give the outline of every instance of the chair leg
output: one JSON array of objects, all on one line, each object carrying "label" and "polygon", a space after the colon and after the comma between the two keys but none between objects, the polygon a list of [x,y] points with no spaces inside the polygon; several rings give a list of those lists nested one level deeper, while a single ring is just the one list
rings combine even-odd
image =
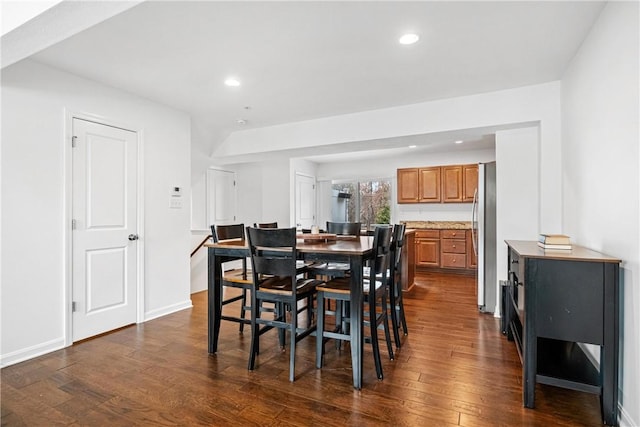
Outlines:
[{"label": "chair leg", "polygon": [[396,309],[396,304],[397,304],[396,300],[395,291],[392,289],[389,293],[390,299],[389,303],[390,307],[391,322],[392,324],[394,339],[396,348],[401,348],[401,343],[398,329],[399,329],[398,313]]},{"label": "chair leg", "polygon": [[[388,316],[388,309],[387,305],[386,294],[383,294],[381,299],[382,311],[382,319],[385,336],[388,351],[390,360],[394,360],[394,356],[393,349],[389,327]],[[392,310],[395,311],[395,308]]]},{"label": "chair leg", "polygon": [[[246,307],[246,297],[247,291],[246,289],[242,289],[242,297],[241,302],[240,317],[243,321],[245,319]],[[240,322],[239,327],[239,333],[243,335],[244,326],[244,322]]]},{"label": "chair leg", "polygon": [[259,350],[259,333],[258,326],[256,321],[260,314],[260,308],[254,299],[252,297],[251,316],[251,338],[250,353],[248,365],[248,369],[253,370],[255,366],[255,357]]},{"label": "chair leg", "polygon": [[[341,333],[345,333],[344,329],[345,323],[343,319],[344,313],[344,309],[345,303],[337,299],[335,301],[335,326],[337,331],[338,329]],[[342,340],[335,339],[335,348],[338,350],[342,348]]]},{"label": "chair leg", "polygon": [[307,299],[307,328],[311,327],[312,326],[313,316],[313,303],[314,299],[312,294]]},{"label": "chair leg", "polygon": [[380,354],[377,332],[377,319],[375,303],[375,299],[373,294],[370,295],[369,312],[369,320],[370,328],[371,340],[373,351],[376,373],[379,380],[383,380],[383,375]]},{"label": "chair leg", "polygon": [[[290,368],[289,379],[292,383],[295,379],[295,358],[297,339],[296,340],[297,322],[297,310],[294,306],[291,312],[292,318],[291,316],[290,330],[291,328],[290,337]],[[284,332],[284,328],[280,330]]]},{"label": "chair leg", "polygon": [[[278,320],[286,321],[286,313],[287,309],[284,302],[277,302],[276,305],[276,310],[275,319]],[[279,342],[281,350],[284,350],[286,346],[286,339],[285,335],[286,331],[282,328],[278,328],[278,332]]]},{"label": "chair leg", "polygon": [[325,305],[324,292],[317,292],[317,304],[316,337],[316,368],[318,369],[322,368],[323,363],[324,349],[324,315]]},{"label": "chair leg", "polygon": [[403,299],[401,296],[398,300],[399,315],[400,321],[402,325],[404,335],[408,335],[408,330],[407,326],[405,313],[404,308]]}]

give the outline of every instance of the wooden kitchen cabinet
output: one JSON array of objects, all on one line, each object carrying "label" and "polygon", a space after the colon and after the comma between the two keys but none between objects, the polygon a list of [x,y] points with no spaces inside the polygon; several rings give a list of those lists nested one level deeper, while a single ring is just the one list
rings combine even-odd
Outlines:
[{"label": "wooden kitchen cabinet", "polygon": [[408,169],[397,169],[397,199],[398,203],[415,203],[419,202],[419,187],[418,183],[419,179],[419,168],[412,168]]},{"label": "wooden kitchen cabinet", "polygon": [[466,165],[455,165],[397,169],[397,200],[398,204],[413,203],[459,203],[472,202],[478,182],[478,164],[470,164]]},{"label": "wooden kitchen cabinet", "polygon": [[455,202],[459,203],[463,201],[463,166],[459,165],[453,165],[451,166],[445,166],[441,167],[442,179],[442,202],[446,203]]},{"label": "wooden kitchen cabinet", "polygon": [[441,230],[441,268],[452,268],[465,269],[467,268],[466,259],[466,230]]},{"label": "wooden kitchen cabinet", "polygon": [[417,230],[415,237],[415,257],[417,267],[440,267],[440,230]]},{"label": "wooden kitchen cabinet", "polygon": [[401,283],[403,291],[410,291],[413,286],[414,286],[415,280],[416,257],[415,252],[416,247],[415,242],[415,238],[416,234],[415,230],[408,230],[405,234],[405,240],[401,254]]},{"label": "wooden kitchen cabinet", "polygon": [[463,165],[463,190],[462,194],[463,198],[462,202],[473,202],[475,192],[478,186],[478,164],[470,164],[468,165]]},{"label": "wooden kitchen cabinet", "polygon": [[440,167],[428,167],[426,168],[409,168],[397,170],[397,199],[398,203],[439,203],[441,200],[441,174]]},{"label": "wooden kitchen cabinet", "polygon": [[473,234],[472,230],[466,230],[466,263],[467,269],[477,269],[477,257],[474,249],[473,242]]}]

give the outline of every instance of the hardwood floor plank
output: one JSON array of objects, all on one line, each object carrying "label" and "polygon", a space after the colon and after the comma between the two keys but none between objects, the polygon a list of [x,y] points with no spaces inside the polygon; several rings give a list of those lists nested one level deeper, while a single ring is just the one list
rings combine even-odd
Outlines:
[{"label": "hardwood floor plank", "polygon": [[[297,350],[295,383],[288,382],[289,349],[279,349],[276,331],[265,334],[261,340],[261,350],[255,371],[246,370],[250,342],[250,327],[241,335],[236,323],[222,322],[218,354],[207,355],[207,292],[192,295],[193,308],[119,330],[1,370],[1,414],[3,426],[64,425],[160,425],[289,426],[325,425],[330,426],[521,426],[600,426],[600,410],[598,396],[547,386],[537,386],[535,410],[522,407],[522,367],[515,348],[499,331],[499,319],[477,311],[473,278],[444,274],[420,274],[412,291],[404,296],[410,335],[402,336],[402,348],[396,350],[394,361],[389,360],[382,345],[384,379],[380,382],[376,377],[370,345],[364,347],[363,390],[353,390],[350,348],[347,342],[338,350],[332,342],[325,345],[325,364],[321,370],[315,369],[315,337],[300,341]],[[238,305],[225,306],[225,312],[237,314]]]}]

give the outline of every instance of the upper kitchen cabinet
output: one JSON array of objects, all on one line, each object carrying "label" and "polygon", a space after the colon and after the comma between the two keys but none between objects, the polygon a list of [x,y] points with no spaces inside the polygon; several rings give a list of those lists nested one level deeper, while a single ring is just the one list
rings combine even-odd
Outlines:
[{"label": "upper kitchen cabinet", "polygon": [[441,174],[440,167],[428,167],[426,168],[410,168],[397,170],[398,199],[398,203],[441,203],[441,198],[440,192],[441,186]]},{"label": "upper kitchen cabinet", "polygon": [[463,165],[463,202],[472,202],[474,198],[474,195],[478,185],[478,164],[470,164],[468,165]]},{"label": "upper kitchen cabinet", "polygon": [[408,203],[457,203],[472,202],[478,180],[478,165],[473,163],[468,165],[456,165],[415,168],[405,168],[397,170],[397,200],[399,204]]},{"label": "upper kitchen cabinet", "polygon": [[442,202],[448,203],[451,202],[463,202],[463,167],[460,165],[455,165],[453,166],[445,166],[441,167],[442,175]]}]

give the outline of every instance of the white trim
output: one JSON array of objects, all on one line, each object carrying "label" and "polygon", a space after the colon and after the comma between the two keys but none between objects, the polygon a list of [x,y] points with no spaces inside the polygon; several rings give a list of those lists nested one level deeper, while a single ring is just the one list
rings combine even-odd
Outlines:
[{"label": "white trim", "polygon": [[65,305],[64,314],[64,348],[73,344],[72,303],[72,254],[72,232],[71,228],[72,214],[72,192],[73,184],[72,169],[73,165],[71,140],[73,129],[73,119],[75,118],[121,129],[136,133],[137,147],[137,234],[141,237],[138,241],[136,257],[137,271],[137,278],[136,291],[137,295],[136,322],[140,323],[145,320],[144,311],[145,304],[144,299],[144,217],[144,132],[143,128],[102,116],[90,113],[73,111],[65,108],[65,122],[63,140],[64,161],[63,162],[65,183],[63,193],[65,199],[64,206],[63,242],[65,258],[63,271],[64,295],[63,301]]},{"label": "white trim", "polygon": [[180,303],[174,304],[161,308],[150,311],[145,314],[145,321],[147,321],[180,311],[186,309],[192,308],[193,307],[191,299],[186,300]]},{"label": "white trim", "polygon": [[5,367],[43,355],[63,348],[67,346],[65,340],[64,336],[56,339],[25,348],[6,354],[0,356],[0,367],[4,368]]}]

